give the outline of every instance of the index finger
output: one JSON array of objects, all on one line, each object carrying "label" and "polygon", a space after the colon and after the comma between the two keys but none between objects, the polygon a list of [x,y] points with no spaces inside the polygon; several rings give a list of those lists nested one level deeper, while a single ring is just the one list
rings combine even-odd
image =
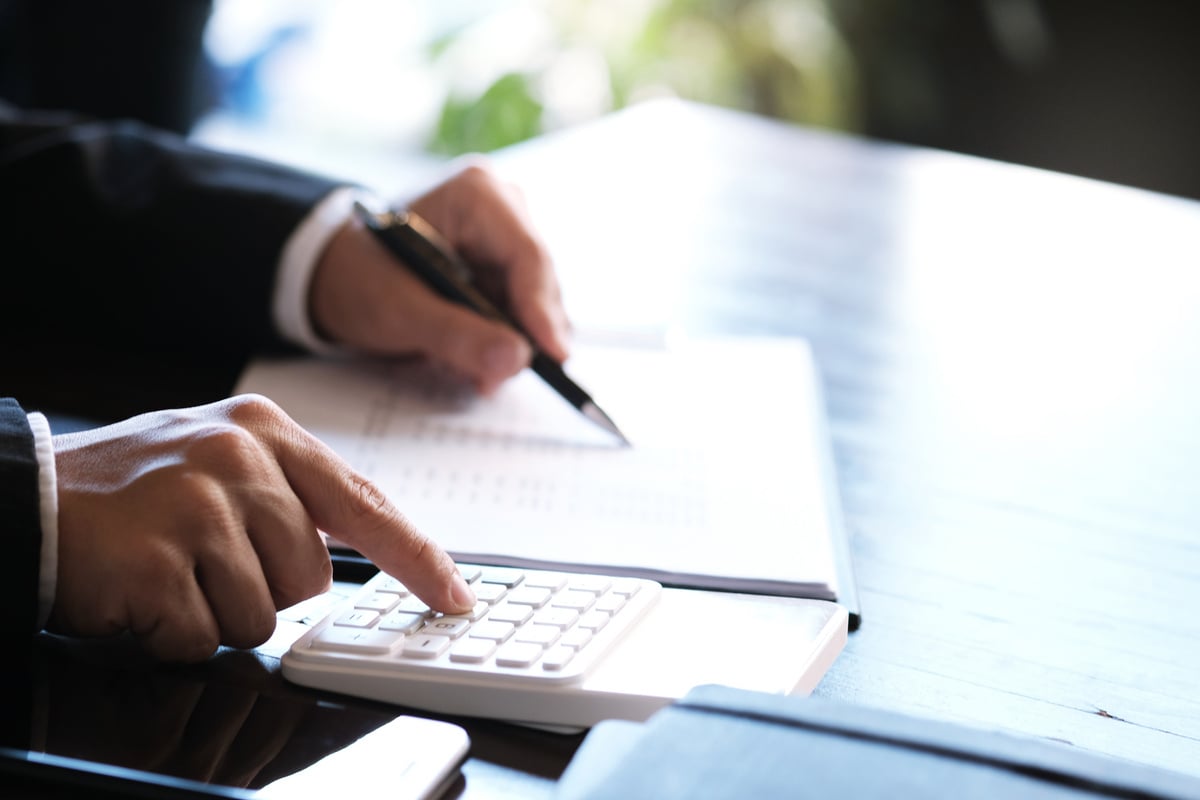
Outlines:
[{"label": "index finger", "polygon": [[434,609],[448,613],[462,613],[473,608],[475,598],[452,559],[439,545],[419,531],[391,502],[376,485],[356,471],[322,442],[289,420],[290,426],[278,434],[272,444],[282,470],[316,526],[358,550],[383,571],[399,580]]}]

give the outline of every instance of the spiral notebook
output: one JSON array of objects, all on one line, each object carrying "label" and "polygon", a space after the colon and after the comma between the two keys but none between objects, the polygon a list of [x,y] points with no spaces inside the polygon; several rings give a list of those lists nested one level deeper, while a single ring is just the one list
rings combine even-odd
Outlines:
[{"label": "spiral notebook", "polygon": [[858,605],[843,532],[817,371],[805,340],[773,337],[690,340],[659,346],[597,344],[576,346],[566,369],[615,420],[634,445],[626,448],[585,419],[528,370],[506,383],[493,396],[481,397],[459,379],[424,362],[305,357],[257,360],[245,370],[236,391],[263,393],[375,482],[420,529],[462,561],[646,576],[672,586],[830,600],[845,605],[857,627]]}]

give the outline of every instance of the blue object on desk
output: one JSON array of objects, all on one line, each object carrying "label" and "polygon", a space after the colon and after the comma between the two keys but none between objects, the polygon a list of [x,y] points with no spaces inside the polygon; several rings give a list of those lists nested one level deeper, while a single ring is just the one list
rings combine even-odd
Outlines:
[{"label": "blue object on desk", "polygon": [[1200,798],[1200,779],[1090,754],[1050,741],[1031,739],[815,698],[789,697],[704,685],[643,723],[603,722],[591,730],[558,785],[558,800],[791,797],[908,799],[913,798],[986,797],[1061,800],[1068,798]]}]

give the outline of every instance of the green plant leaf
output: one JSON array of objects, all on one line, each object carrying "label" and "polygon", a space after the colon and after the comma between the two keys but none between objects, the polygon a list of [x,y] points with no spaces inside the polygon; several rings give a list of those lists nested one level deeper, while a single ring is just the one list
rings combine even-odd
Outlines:
[{"label": "green plant leaf", "polygon": [[488,152],[532,138],[542,132],[543,104],[535,97],[530,77],[520,73],[507,73],[496,80],[474,101],[455,95],[448,96],[443,106],[434,137],[429,146],[431,150],[450,155],[459,155],[471,152]]}]

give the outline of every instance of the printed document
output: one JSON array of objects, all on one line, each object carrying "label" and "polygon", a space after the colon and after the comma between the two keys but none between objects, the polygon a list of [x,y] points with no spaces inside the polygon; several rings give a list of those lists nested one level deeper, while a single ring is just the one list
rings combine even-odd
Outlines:
[{"label": "printed document", "polygon": [[264,394],[375,482],[420,529],[462,561],[650,576],[664,584],[836,600],[837,582],[831,527],[826,432],[813,360],[804,340],[779,338],[718,338],[655,346],[577,345],[565,367],[628,436],[633,447],[625,447],[583,417],[528,369],[490,396],[480,396],[454,376],[422,362],[303,357],[253,362],[242,377],[237,391]]}]

